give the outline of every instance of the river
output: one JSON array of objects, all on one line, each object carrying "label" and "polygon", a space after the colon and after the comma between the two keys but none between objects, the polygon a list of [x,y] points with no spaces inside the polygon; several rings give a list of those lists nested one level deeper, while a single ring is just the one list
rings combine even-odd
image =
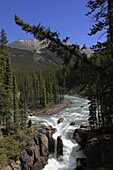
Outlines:
[{"label": "river", "polygon": [[[85,99],[72,96],[67,96],[66,94],[65,98],[69,100],[70,102],[69,106],[65,109],[54,115],[50,115],[37,117],[32,117],[32,119],[39,120],[45,120],[51,125],[57,129],[58,130],[54,133],[53,138],[56,140],[59,135],[63,136],[62,137],[64,147],[63,148],[63,156],[59,159],[57,159],[55,154],[51,155],[50,156],[48,162],[48,163],[44,168],[43,170],[75,170],[76,164],[76,158],[79,157],[84,157],[84,153],[83,152],[79,150],[79,146],[73,138],[72,140],[73,133],[75,129],[80,127],[81,123],[82,125],[86,125],[87,124],[88,116],[88,103],[89,101]],[[63,119],[64,117],[64,122],[57,124],[58,119],[62,117]],[[70,126],[71,121],[72,122],[76,122],[74,126]]]}]

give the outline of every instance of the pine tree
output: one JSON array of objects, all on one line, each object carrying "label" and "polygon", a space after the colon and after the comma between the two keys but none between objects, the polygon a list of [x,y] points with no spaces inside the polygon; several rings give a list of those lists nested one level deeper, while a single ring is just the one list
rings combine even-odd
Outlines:
[{"label": "pine tree", "polygon": [[7,42],[7,38],[4,30],[2,29],[0,37],[0,63],[1,71],[0,69],[1,87],[2,85],[0,92],[1,94],[0,101],[1,117],[3,125],[7,126],[6,127],[7,132],[8,131],[10,130],[11,116],[12,116],[11,109],[11,101],[12,93],[11,95],[12,83],[12,74],[11,69],[10,60],[7,54],[6,49],[7,48],[5,48],[8,41]]},{"label": "pine tree", "polygon": [[3,54],[3,52],[6,53],[6,52],[5,49],[6,51],[6,46],[8,42],[6,34],[4,29],[2,29],[0,35],[0,50]]},{"label": "pine tree", "polygon": [[11,91],[12,93],[12,76],[11,69],[10,60],[7,56],[6,58],[6,64],[4,68],[4,82],[5,96],[5,100],[4,102],[5,106],[4,104],[5,109],[5,113],[6,125],[6,129],[10,130],[8,129],[10,129],[11,118],[12,114],[11,111],[11,107],[12,99],[11,101],[12,95]]},{"label": "pine tree", "polygon": [[20,91],[20,94],[19,105],[20,119],[20,125],[23,127],[25,124],[27,120],[27,102],[24,94],[23,91]]},{"label": "pine tree", "polygon": [[4,104],[5,100],[4,102],[5,98],[5,94],[4,79],[4,70],[5,60],[5,56],[4,55],[0,53],[0,124],[2,125],[3,124],[4,126],[5,121],[5,117],[4,119],[5,113],[4,108],[5,108]]},{"label": "pine tree", "polygon": [[47,103],[47,94],[45,81],[43,81],[43,105],[41,106],[46,107]]},{"label": "pine tree", "polygon": [[[100,31],[103,31],[104,29],[104,34],[107,33],[107,43],[102,44],[105,45],[107,46],[107,49],[109,47],[110,52],[112,56],[113,59],[113,49],[112,51],[113,47],[113,1],[111,0],[103,0],[99,1],[95,0],[88,0],[87,5],[87,7],[91,10],[85,15],[89,16],[87,15],[93,15],[93,20],[94,18],[93,22],[94,20],[92,27],[91,27],[89,35],[93,35]],[[98,43],[97,47],[102,47],[102,45],[101,43]]]},{"label": "pine tree", "polygon": [[18,99],[19,99],[17,87],[15,75],[13,73],[13,81],[12,85],[13,83],[12,92],[12,97],[13,111],[13,115],[14,125],[15,129],[19,127],[20,123],[20,117],[19,112]]},{"label": "pine tree", "polygon": [[60,101],[59,91],[58,84],[58,80],[55,79],[57,78],[54,78],[53,83],[53,99],[55,104],[58,104]]}]

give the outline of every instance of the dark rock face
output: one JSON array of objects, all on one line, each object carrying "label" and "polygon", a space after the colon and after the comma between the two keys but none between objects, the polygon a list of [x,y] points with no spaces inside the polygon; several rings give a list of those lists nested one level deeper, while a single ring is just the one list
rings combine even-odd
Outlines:
[{"label": "dark rock face", "polygon": [[54,127],[53,129],[52,126],[48,126],[47,128],[46,126],[46,135],[48,139],[49,143],[48,141],[48,147],[49,153],[54,153],[55,149],[55,141],[52,136],[55,131]]},{"label": "dark rock face", "polygon": [[40,170],[47,164],[49,152],[48,149],[48,139],[46,135],[44,134],[38,134],[40,135],[35,135],[32,139],[28,141],[24,141],[21,146],[20,163],[21,161],[21,169],[24,170],[36,169]]},{"label": "dark rock face", "polygon": [[113,151],[112,153],[113,149],[113,135],[111,134],[101,134],[98,136],[90,137],[92,138],[88,140],[86,147],[87,151],[86,149],[86,154],[87,162],[86,160],[87,165],[87,169],[89,170],[92,168],[90,167],[95,167],[95,170],[97,169],[98,170],[99,168],[103,168],[103,170],[112,170],[113,168]]},{"label": "dark rock face", "polygon": [[29,137],[28,139],[23,141],[20,148],[20,157],[15,161],[13,161],[8,165],[2,169],[0,169],[1,170],[42,170],[47,163],[48,161],[49,153],[55,152],[54,151],[54,141],[52,137],[53,134],[55,130],[51,127],[53,126],[45,126],[45,125],[38,122],[38,123],[33,124],[27,127],[30,128],[31,128],[31,133],[30,131]]},{"label": "dark rock face", "polygon": [[63,142],[61,136],[58,136],[57,139],[57,157],[64,155],[63,154]]},{"label": "dark rock face", "polygon": [[113,170],[113,137],[113,133],[111,132],[100,130],[99,129],[95,130],[86,130],[78,129],[76,130],[75,131],[74,138],[75,138],[77,142],[81,145],[83,150],[84,150],[86,157],[86,164],[83,165],[83,164],[79,158],[77,160],[78,165],[76,169],[76,170],[80,169],[80,170],[84,169],[85,170]]},{"label": "dark rock face", "polygon": [[85,148],[87,136],[87,130],[79,129],[75,129],[73,136],[73,139],[75,139],[79,145],[83,148]]},{"label": "dark rock face", "polygon": [[87,142],[86,151],[86,157],[88,158],[87,161],[87,168],[89,169],[93,167],[98,167],[102,165],[102,155],[101,146],[97,138],[93,138],[91,139]]},{"label": "dark rock face", "polygon": [[78,158],[76,159],[76,163],[77,165],[76,170],[84,170],[84,168],[86,165],[86,158]]},{"label": "dark rock face", "polygon": [[48,145],[49,153],[54,153],[55,149],[55,140],[52,138],[50,138]]}]

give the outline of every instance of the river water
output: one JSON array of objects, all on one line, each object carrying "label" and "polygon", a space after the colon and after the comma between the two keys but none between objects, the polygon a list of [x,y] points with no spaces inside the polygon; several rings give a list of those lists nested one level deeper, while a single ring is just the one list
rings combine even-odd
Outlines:
[{"label": "river water", "polygon": [[[53,136],[54,139],[57,140],[57,137],[61,135],[62,136],[63,144],[63,155],[61,158],[57,159],[55,154],[51,155],[50,156],[48,163],[44,168],[43,170],[75,170],[76,164],[76,158],[79,157],[84,157],[84,153],[80,150],[78,149],[80,148],[79,146],[73,138],[72,140],[73,133],[75,129],[80,127],[81,123],[82,125],[86,125],[87,124],[88,116],[88,100],[72,96],[66,96],[64,97],[70,101],[70,102],[69,106],[65,109],[54,115],[43,116],[37,117],[32,117],[32,119],[43,120],[45,120],[51,125],[57,129]],[[63,119],[64,117],[64,122],[57,124],[58,119],[62,117]],[[72,122],[76,122],[74,126],[70,126],[71,121]]]}]

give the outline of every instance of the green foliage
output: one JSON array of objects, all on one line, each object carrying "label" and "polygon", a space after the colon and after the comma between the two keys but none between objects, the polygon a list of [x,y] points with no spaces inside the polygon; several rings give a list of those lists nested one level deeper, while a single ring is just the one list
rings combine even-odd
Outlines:
[{"label": "green foliage", "polygon": [[8,42],[6,34],[4,29],[2,29],[0,33],[0,52],[5,53],[4,49],[5,50],[6,49],[6,45]]},{"label": "green foliage", "polygon": [[32,129],[24,127],[24,128],[21,129],[21,128],[17,130],[16,134],[13,135],[15,141],[18,141],[20,145],[24,140],[30,140],[31,138],[30,134],[32,134]]},{"label": "green foliage", "polygon": [[56,104],[60,102],[61,101],[59,96],[64,93],[62,91],[61,89],[59,92],[60,87],[58,77],[55,75],[57,75],[57,71],[50,70],[44,71],[46,70],[41,70],[39,71],[29,72],[29,74],[22,74],[17,76],[17,81],[18,89],[20,94],[19,103],[19,110],[23,112],[22,108],[25,108],[25,103],[26,105],[26,112],[27,110],[28,109],[33,110],[41,108],[46,107],[49,105]]},{"label": "green foliage", "polygon": [[99,1],[95,0],[88,0],[87,5],[87,7],[91,10],[85,15],[92,15],[93,17],[93,22],[92,26],[90,30],[91,30],[89,35],[93,35],[97,33],[98,32],[102,31],[102,34],[106,34],[107,40],[107,42],[101,43],[97,43],[97,45],[92,47],[94,47],[94,49],[103,50],[105,50],[106,47],[107,51],[110,51],[110,53],[112,56],[113,59],[113,1],[111,0],[103,0]]},{"label": "green foliage", "polygon": [[17,129],[20,125],[20,117],[19,113],[18,98],[18,92],[16,80],[15,76],[13,73],[13,77],[12,84],[13,84],[12,91],[12,103],[13,113],[13,117],[15,129],[16,131],[16,127]]},{"label": "green foliage", "polygon": [[[96,45],[99,49],[99,53],[95,54],[89,60],[84,54],[80,55],[78,45],[67,45],[66,43],[68,39],[67,37],[63,42],[59,38],[59,33],[55,32],[51,32],[50,28],[46,29],[40,24],[37,26],[31,26],[27,24],[17,16],[15,14],[15,22],[25,31],[30,33],[34,35],[34,37],[40,40],[49,40],[48,48],[53,51],[57,52],[58,55],[64,59],[64,63],[67,64],[69,63],[72,56],[76,56],[76,61],[72,67],[64,69],[65,70],[61,72],[65,74],[63,79],[62,74],[60,78],[61,82],[59,80],[59,86],[61,83],[61,88],[62,86],[65,93],[65,87],[68,86],[68,88],[72,87],[72,82],[76,83],[77,82],[85,84],[87,87],[87,95],[91,101],[89,109],[90,109],[90,125],[92,121],[94,126],[98,124],[103,127],[107,126],[107,124],[112,125],[112,121],[111,120],[113,112],[113,102],[112,98],[113,90],[113,79],[110,77],[113,73],[113,60],[112,62],[113,56],[113,0],[103,0],[99,1],[93,0],[87,2],[87,6],[90,10],[87,15],[93,14],[94,22],[91,29],[90,35],[94,35],[99,31],[105,30],[107,34],[107,42],[103,44],[99,43]],[[57,80],[53,80],[53,87],[54,91],[53,95],[55,98],[55,103],[58,99],[57,96],[60,88],[56,84]],[[47,100],[49,95],[47,93]],[[98,114],[97,112],[96,108],[98,110]],[[41,92],[43,91],[41,88]],[[41,98],[42,100],[42,95]]]},{"label": "green foliage", "polygon": [[57,57],[56,57],[50,53],[51,54],[47,56],[46,52],[44,52],[44,55],[42,51],[42,57],[44,57],[44,61],[41,62],[43,63],[37,63],[37,57],[38,53],[37,55],[36,53],[34,57],[34,52],[20,49],[12,48],[8,47],[10,48],[7,48],[8,54],[10,57],[12,62],[12,66],[14,70],[15,73],[18,74],[22,72],[23,74],[23,72],[28,73],[32,71],[33,70],[34,70],[38,71],[39,69],[48,70],[49,68],[54,70],[55,69],[56,69],[61,65],[62,61],[62,60]]},{"label": "green foliage", "polygon": [[2,30],[0,40],[1,44],[0,49],[0,68],[1,66],[0,73],[0,79],[1,83],[0,84],[1,88],[0,93],[0,116],[1,124],[5,125],[7,130],[8,129],[10,128],[11,114],[11,96],[12,82],[11,71],[10,60],[8,56],[7,55],[5,48],[7,41],[8,43],[5,32],[2,28]]},{"label": "green foliage", "polygon": [[102,31],[103,29],[106,30],[108,29],[108,23],[109,25],[108,20],[109,22],[108,17],[108,11],[107,4],[108,6],[107,2],[108,4],[107,0],[100,0],[102,1],[91,0],[93,1],[89,0],[87,3],[87,7],[91,10],[86,14],[87,16],[93,14],[94,12],[93,18],[94,18],[93,22],[94,20],[94,25],[92,25],[91,31],[89,35],[91,35],[95,34],[99,31]]},{"label": "green foliage", "polygon": [[8,162],[8,158],[6,154],[4,153],[4,149],[0,149],[0,164],[4,165]]},{"label": "green foliage", "polygon": [[[112,91],[113,83],[113,79],[111,75],[113,74],[113,62],[112,58],[108,55],[105,55],[95,54],[93,58],[89,59],[95,64],[95,70],[93,70],[90,67],[89,70],[90,74],[89,75],[89,80],[87,81],[88,89],[87,94],[90,100],[91,100],[90,111],[90,121],[92,116],[93,119],[93,113],[95,112],[96,117],[96,125],[97,123],[99,127],[103,127],[112,126],[113,105],[113,96]],[[96,106],[96,113],[95,110],[95,108]],[[91,69],[92,71],[90,72]]]},{"label": "green foliage", "polygon": [[[59,77],[59,81],[62,88],[66,89],[67,93],[70,90],[82,85],[85,94],[88,98],[90,100],[89,107],[89,124],[90,124],[92,128],[101,128],[101,127],[105,128],[108,126],[112,126],[113,106],[113,77],[112,79],[113,71],[113,60],[110,54],[105,51],[103,52],[105,53],[95,53],[88,59],[90,63],[93,63],[90,65],[85,65],[84,62],[80,61],[79,62],[77,66],[76,65],[76,64],[64,67],[58,72]],[[64,87],[63,82],[65,82],[65,86]]]},{"label": "green foliage", "polygon": [[0,139],[0,164],[5,165],[6,163],[12,161],[10,160],[14,160],[19,157],[20,153],[20,147],[21,143],[25,140],[30,140],[32,136],[31,137],[32,131],[32,129],[26,128],[22,129],[18,129],[16,133],[15,133],[11,136],[5,137],[4,139],[3,135]]},{"label": "green foliage", "polygon": [[[18,109],[18,99],[17,95],[18,93],[15,76],[14,75],[11,68],[10,57],[9,59],[8,54],[6,51],[6,43],[8,42],[6,36],[5,32],[2,28],[0,43],[1,41],[0,52],[0,126],[1,124],[4,128],[4,131],[5,129],[7,135],[12,133],[12,127],[12,125],[14,129],[13,130],[16,130],[16,127],[17,129],[20,123],[21,117],[19,114],[20,113]],[[13,126],[12,124],[13,122]],[[26,117],[27,119],[27,116]]]},{"label": "green foliage", "polygon": [[18,155],[19,157],[19,143],[17,141],[10,137],[8,137],[0,139],[0,163],[3,164],[12,159],[15,159]]}]

